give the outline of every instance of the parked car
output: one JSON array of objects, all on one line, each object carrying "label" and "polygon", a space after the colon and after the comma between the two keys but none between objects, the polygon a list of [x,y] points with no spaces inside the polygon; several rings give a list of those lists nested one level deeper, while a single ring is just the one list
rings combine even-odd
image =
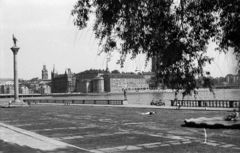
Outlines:
[{"label": "parked car", "polygon": [[161,99],[157,101],[151,101],[150,105],[163,106],[165,106],[165,103],[161,101]]}]

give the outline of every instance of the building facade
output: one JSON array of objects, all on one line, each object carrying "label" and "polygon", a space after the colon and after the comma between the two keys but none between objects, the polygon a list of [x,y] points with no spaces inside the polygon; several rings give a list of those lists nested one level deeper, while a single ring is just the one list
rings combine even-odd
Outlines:
[{"label": "building facade", "polygon": [[0,94],[14,94],[14,80],[10,78],[0,78]]},{"label": "building facade", "polygon": [[76,75],[76,92],[80,92],[84,93],[93,92],[93,87],[92,80],[96,77],[101,75],[105,73],[105,71],[103,70],[97,70],[89,69],[91,70],[87,70],[83,72],[81,72],[77,74]]},{"label": "building facade", "polygon": [[51,94],[51,90],[50,86],[46,85],[41,85],[39,89],[39,93],[42,94]]},{"label": "building facade", "polygon": [[225,78],[227,83],[230,84],[240,84],[240,75],[236,74],[238,75],[228,74]]},{"label": "building facade", "polygon": [[25,86],[21,86],[19,89],[19,94],[29,94],[30,92],[29,93],[29,88]]},{"label": "building facade", "polygon": [[52,88],[51,86],[52,93],[68,93],[75,92],[76,84],[76,77],[74,73],[72,73],[70,69],[66,69],[65,73],[63,74],[58,75],[58,74],[54,72],[54,69],[53,72],[51,74],[51,84]]},{"label": "building facade", "polygon": [[104,78],[100,76],[97,76],[93,78],[91,82],[92,88],[92,92],[97,93],[105,92],[104,91]]},{"label": "building facade", "polygon": [[83,72],[76,74],[77,81],[76,82],[76,90],[77,92],[88,93],[93,92],[91,93],[111,92],[122,92],[124,88],[125,89],[135,91],[147,89],[149,89],[149,86],[144,77],[144,75],[125,73],[119,74],[121,73],[107,73],[106,71],[102,70],[88,70]]},{"label": "building facade", "polygon": [[122,92],[124,88],[130,91],[137,91],[142,90],[149,89],[149,85],[147,84],[146,80],[143,75],[131,74],[118,74],[108,73],[101,76],[104,78],[104,84],[105,92]]}]

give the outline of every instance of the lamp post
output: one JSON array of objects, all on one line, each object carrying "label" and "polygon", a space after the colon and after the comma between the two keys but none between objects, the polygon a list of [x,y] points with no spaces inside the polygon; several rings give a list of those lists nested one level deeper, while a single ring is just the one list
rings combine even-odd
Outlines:
[{"label": "lamp post", "polygon": [[17,41],[17,40],[14,36],[13,34],[13,39],[14,45],[11,49],[13,53],[14,71],[14,99],[11,104],[12,105],[17,105],[19,106],[28,105],[26,104],[19,99],[19,93],[18,80],[18,76],[17,61],[17,56],[18,50],[21,48],[17,47],[16,43]]}]

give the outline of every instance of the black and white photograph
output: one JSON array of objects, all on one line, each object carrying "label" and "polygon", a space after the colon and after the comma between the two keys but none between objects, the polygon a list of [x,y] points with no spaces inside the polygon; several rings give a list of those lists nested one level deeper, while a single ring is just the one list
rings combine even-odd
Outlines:
[{"label": "black and white photograph", "polygon": [[240,0],[0,0],[0,153],[213,153],[240,153]]}]

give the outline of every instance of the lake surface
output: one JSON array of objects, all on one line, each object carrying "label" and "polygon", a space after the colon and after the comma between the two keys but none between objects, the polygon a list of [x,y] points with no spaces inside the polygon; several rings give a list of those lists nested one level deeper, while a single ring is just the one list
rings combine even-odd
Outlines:
[{"label": "lake surface", "polygon": [[[174,98],[174,92],[169,92],[159,92],[141,93],[143,92],[129,93],[127,95],[128,103],[131,104],[145,105],[149,105],[152,100],[153,99],[157,100],[161,99],[165,102],[167,106],[170,106],[170,100],[173,100]],[[215,89],[215,98],[213,94],[214,93],[209,92],[209,90],[205,89],[203,90],[199,90],[198,92],[197,99],[200,100],[240,100],[240,89]],[[76,99],[124,99],[124,98],[123,94],[115,94],[111,95],[106,95],[98,96],[100,95],[90,96],[71,96],[65,97],[63,98]],[[193,94],[192,96],[187,96],[183,99],[188,100],[194,99],[194,98]],[[177,99],[182,99],[182,96],[180,92]]]}]

